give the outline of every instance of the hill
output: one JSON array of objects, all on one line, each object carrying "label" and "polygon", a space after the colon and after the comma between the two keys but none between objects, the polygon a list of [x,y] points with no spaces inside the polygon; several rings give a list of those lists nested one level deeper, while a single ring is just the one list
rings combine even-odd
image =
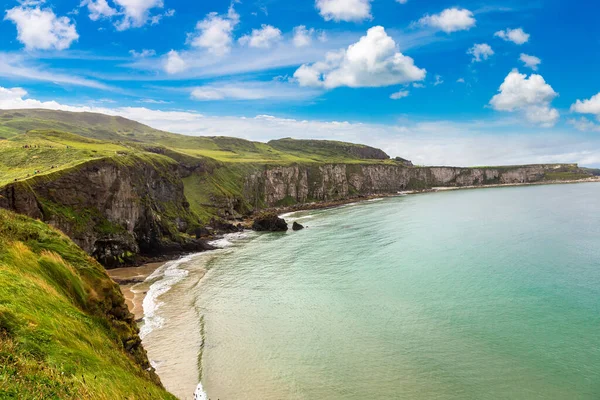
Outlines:
[{"label": "hill", "polygon": [[[125,118],[85,112],[74,112],[35,109],[31,110],[0,110],[0,138],[15,140],[20,136],[31,131],[53,132],[66,132],[97,140],[142,145],[162,146],[193,157],[208,158],[223,162],[262,163],[329,162],[335,160],[339,162],[383,161],[389,158],[383,151],[365,146],[339,142],[313,140],[299,142],[294,145],[288,140],[274,141],[268,144],[229,137],[206,137],[182,135],[158,130]],[[311,146],[308,150],[302,150],[303,144]]]},{"label": "hill", "polygon": [[132,316],[127,309],[118,286],[109,278],[103,268],[64,235],[41,222],[0,209],[0,398],[29,399],[170,399],[174,398],[163,389],[157,377],[151,369]]}]

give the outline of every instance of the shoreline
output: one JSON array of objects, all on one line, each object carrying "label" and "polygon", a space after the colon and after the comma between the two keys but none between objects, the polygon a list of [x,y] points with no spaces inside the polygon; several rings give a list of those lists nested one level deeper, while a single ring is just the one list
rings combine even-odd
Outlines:
[{"label": "shoreline", "polygon": [[[396,197],[410,195],[450,191],[509,187],[532,186],[586,183],[600,183],[600,177],[581,180],[571,180],[515,183],[468,186],[445,186],[399,192],[363,195],[344,199],[327,201],[297,204],[290,206],[268,208],[260,211],[271,211],[280,215],[302,211],[331,209],[350,204],[366,202],[370,200]],[[166,254],[151,258],[147,258],[140,265],[106,269],[109,276],[120,286],[130,311],[135,315],[136,321],[140,321],[144,316],[142,304],[147,290],[136,292],[133,287],[144,282],[146,278],[169,261],[173,261],[192,254],[214,251],[212,249],[201,252],[187,252],[171,254]],[[226,233],[209,238],[210,243],[224,238]],[[243,223],[247,227],[251,225],[252,218],[246,218]],[[215,247],[215,251],[221,248]]]}]

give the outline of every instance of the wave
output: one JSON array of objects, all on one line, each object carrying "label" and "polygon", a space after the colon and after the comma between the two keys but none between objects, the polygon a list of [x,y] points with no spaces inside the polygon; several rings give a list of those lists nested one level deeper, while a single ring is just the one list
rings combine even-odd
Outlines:
[{"label": "wave", "polygon": [[195,400],[208,400],[208,396],[204,390],[204,389],[201,383],[199,383],[194,393],[193,398]]},{"label": "wave", "polygon": [[208,242],[209,244],[218,248],[225,248],[230,246],[234,244],[233,242],[237,240],[245,238],[249,236],[249,232],[237,232],[235,233],[225,234],[222,238],[214,240]]},{"label": "wave", "polygon": [[164,323],[164,319],[156,313],[163,303],[158,301],[158,298],[170,290],[172,286],[178,283],[188,275],[188,271],[178,268],[182,264],[191,261],[196,254],[192,254],[166,263],[155,271],[144,280],[147,282],[155,281],[150,286],[142,304],[144,313],[143,325],[140,329],[139,337],[142,339],[151,332],[162,327]]}]

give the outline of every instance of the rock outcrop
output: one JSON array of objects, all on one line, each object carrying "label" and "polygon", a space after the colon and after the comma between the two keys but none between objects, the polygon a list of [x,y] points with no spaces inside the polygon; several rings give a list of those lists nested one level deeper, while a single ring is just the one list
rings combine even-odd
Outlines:
[{"label": "rock outcrop", "polygon": [[294,221],[292,226],[292,230],[294,231],[298,231],[304,229],[304,226],[301,224],[295,221]]},{"label": "rock outcrop", "polygon": [[267,212],[260,215],[255,218],[252,227],[253,230],[263,232],[284,232],[288,230],[288,226],[285,220],[281,218],[280,219],[276,213]]}]

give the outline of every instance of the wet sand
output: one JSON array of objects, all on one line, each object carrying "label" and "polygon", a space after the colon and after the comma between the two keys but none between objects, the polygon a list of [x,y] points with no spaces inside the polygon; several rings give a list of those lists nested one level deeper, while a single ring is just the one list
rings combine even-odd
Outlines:
[{"label": "wet sand", "polygon": [[164,264],[166,262],[153,262],[137,267],[118,268],[107,271],[110,277],[119,284],[125,298],[126,303],[131,313],[134,314],[136,320],[140,320],[144,315],[143,305],[142,304],[146,293],[148,289],[148,285],[144,283],[145,279]]}]

